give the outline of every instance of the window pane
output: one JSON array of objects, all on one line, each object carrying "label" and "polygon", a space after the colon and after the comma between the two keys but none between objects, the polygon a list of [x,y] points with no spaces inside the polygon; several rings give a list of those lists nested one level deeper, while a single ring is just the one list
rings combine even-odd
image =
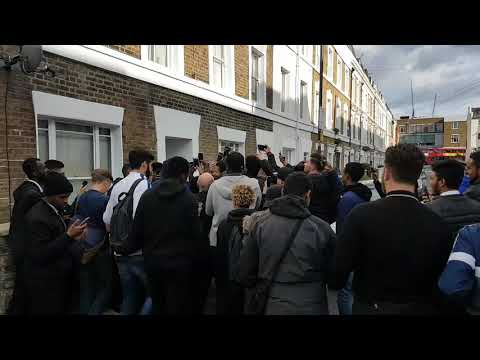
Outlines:
[{"label": "window pane", "polygon": [[111,137],[101,136],[99,137],[100,163],[100,168],[109,170],[111,171]]},{"label": "window pane", "polygon": [[60,122],[56,122],[56,129],[58,130],[69,131],[93,134],[93,127],[84,125],[73,124],[69,124]]},{"label": "window pane", "polygon": [[49,159],[48,135],[48,131],[44,130],[39,130],[38,133],[38,137],[37,142],[38,140],[39,157],[42,162],[44,162]]},{"label": "window pane", "polygon": [[48,120],[38,120],[38,128],[48,129]]},{"label": "window pane", "polygon": [[223,87],[223,64],[214,59],[213,64],[213,84],[218,87]]},{"label": "window pane", "polygon": [[108,135],[109,137],[110,133],[110,129],[106,128],[99,128],[99,134],[102,135]]},{"label": "window pane", "polygon": [[167,62],[168,56],[168,50],[167,45],[154,45],[153,58],[152,56],[151,60],[159,64],[164,66],[168,66],[168,60]]},{"label": "window pane", "polygon": [[61,161],[65,164],[65,173],[67,177],[90,177],[93,166],[93,136],[85,134],[76,134],[60,132],[57,131],[56,138],[57,159]]}]

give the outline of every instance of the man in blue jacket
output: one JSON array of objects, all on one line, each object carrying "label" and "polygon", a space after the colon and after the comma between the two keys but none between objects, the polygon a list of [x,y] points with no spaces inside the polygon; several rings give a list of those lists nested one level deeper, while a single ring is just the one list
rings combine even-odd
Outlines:
[{"label": "man in blue jacket", "polygon": [[[371,190],[366,186],[358,182],[363,176],[365,171],[363,166],[357,162],[351,162],[346,165],[343,173],[342,180],[344,187],[341,198],[337,206],[336,233],[340,234],[342,230],[343,224],[347,216],[354,207],[365,202],[370,201],[372,194]],[[352,285],[353,273],[351,273],[345,287],[338,292],[337,302],[340,315],[351,315],[353,302]]]},{"label": "man in blue jacket", "polygon": [[446,266],[438,282],[439,287],[443,294],[445,294],[451,303],[467,310],[471,314],[480,315],[480,280],[479,276],[480,262],[480,224],[472,224],[464,227],[458,234]]}]

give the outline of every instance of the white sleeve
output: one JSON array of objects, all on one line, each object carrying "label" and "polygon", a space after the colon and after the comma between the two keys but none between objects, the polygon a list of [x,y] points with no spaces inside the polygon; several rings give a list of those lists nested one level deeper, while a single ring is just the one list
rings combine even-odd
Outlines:
[{"label": "white sleeve", "polygon": [[113,209],[117,202],[118,195],[116,190],[118,189],[113,188],[105,211],[103,215],[103,220],[106,225],[110,225],[111,219],[113,213]]},{"label": "white sleeve", "polygon": [[134,193],[133,204],[133,211],[132,216],[135,217],[136,210],[140,199],[143,194],[147,189],[148,191],[148,181],[146,180],[140,182],[135,189]]},{"label": "white sleeve", "polygon": [[258,181],[256,187],[255,191],[257,196],[256,200],[256,204],[255,208],[258,209],[260,208],[262,197],[262,192],[258,183]]}]

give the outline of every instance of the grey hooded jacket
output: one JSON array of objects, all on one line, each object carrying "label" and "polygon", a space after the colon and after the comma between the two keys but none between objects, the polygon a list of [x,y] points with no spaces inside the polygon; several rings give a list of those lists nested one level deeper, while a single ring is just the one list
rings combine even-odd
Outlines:
[{"label": "grey hooded jacket", "polygon": [[328,314],[327,289],[326,284],[332,264],[334,252],[335,234],[327,223],[311,214],[302,198],[292,195],[288,195],[274,200],[269,210],[257,213],[244,219],[245,244],[240,257],[238,272],[238,281],[247,288],[253,288],[259,278],[266,278],[272,271],[298,220],[303,221],[291,247],[280,266],[272,284],[266,310],[266,315],[315,315]]},{"label": "grey hooded jacket", "polygon": [[208,216],[213,216],[212,224],[210,232],[210,246],[216,246],[217,240],[216,234],[219,225],[223,220],[227,218],[229,213],[233,210],[232,193],[232,189],[237,185],[249,185],[256,194],[256,199],[252,208],[257,208],[260,206],[262,195],[258,181],[254,178],[250,178],[244,175],[238,174],[228,174],[215,181],[210,187],[208,191],[205,207],[205,211]]}]

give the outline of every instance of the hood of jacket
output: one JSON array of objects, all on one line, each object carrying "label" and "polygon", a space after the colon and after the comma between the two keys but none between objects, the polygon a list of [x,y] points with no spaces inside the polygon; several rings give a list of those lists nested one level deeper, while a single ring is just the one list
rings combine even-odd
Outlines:
[{"label": "hood of jacket", "polygon": [[307,207],[306,203],[304,199],[298,196],[292,195],[287,195],[274,200],[273,199],[270,209],[271,213],[277,215],[285,217],[290,218],[304,219],[310,216],[311,214]]},{"label": "hood of jacket", "polygon": [[161,179],[156,185],[154,190],[156,195],[161,198],[167,198],[176,196],[186,191],[186,184],[179,183],[179,182],[173,179]]},{"label": "hood of jacket", "polygon": [[252,215],[255,211],[254,209],[250,209],[240,208],[238,209],[231,210],[229,214],[228,213],[227,221],[232,223],[236,225],[242,230],[239,231],[243,232],[243,222],[245,217],[248,216]]},{"label": "hood of jacket", "polygon": [[346,186],[343,190],[342,192],[344,193],[348,192],[352,192],[359,196],[362,199],[368,202],[370,200],[372,196],[372,192],[371,191],[368,187],[361,183],[357,183],[355,184]]},{"label": "hood of jacket", "polygon": [[228,174],[215,181],[216,187],[220,196],[226,200],[232,200],[232,188],[237,185],[243,184],[252,186],[253,190],[255,187],[255,182],[258,186],[258,181],[254,178],[250,178],[247,176],[239,174]]}]

